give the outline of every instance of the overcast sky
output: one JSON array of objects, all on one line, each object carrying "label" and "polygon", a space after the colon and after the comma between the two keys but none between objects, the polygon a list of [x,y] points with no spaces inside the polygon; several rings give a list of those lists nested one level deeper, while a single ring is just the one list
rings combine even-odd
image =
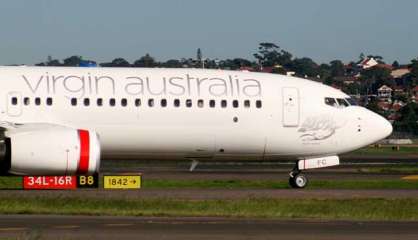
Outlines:
[{"label": "overcast sky", "polygon": [[361,52],[368,54],[380,54],[388,62],[398,59],[403,64],[418,56],[418,0],[352,0],[348,1],[330,0],[294,0],[290,1],[268,0],[151,0],[147,1],[133,0],[35,0],[2,0],[0,10],[0,64],[24,63],[29,64],[45,61],[48,55],[61,59],[73,55],[79,55],[99,62],[110,61],[117,57],[124,57],[130,62],[148,53],[160,60],[195,56],[197,48],[201,47],[204,57],[215,58],[225,58],[242,57],[251,59],[260,42],[273,42],[299,57],[310,57],[318,62],[328,62],[333,59],[356,60]]}]

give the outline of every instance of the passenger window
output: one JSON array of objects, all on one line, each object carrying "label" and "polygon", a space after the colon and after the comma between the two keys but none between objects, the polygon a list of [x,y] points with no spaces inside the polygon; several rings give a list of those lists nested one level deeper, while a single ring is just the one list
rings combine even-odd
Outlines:
[{"label": "passenger window", "polygon": [[76,106],[77,104],[77,99],[76,98],[72,98],[71,100],[71,104],[72,106]]},{"label": "passenger window", "polygon": [[325,98],[325,104],[331,106],[336,107],[337,105],[337,103],[335,99],[333,98]]},{"label": "passenger window", "polygon": [[250,100],[245,100],[244,103],[244,107],[246,108],[250,108]]},{"label": "passenger window", "polygon": [[154,99],[149,99],[148,102],[148,106],[150,107],[154,107]]},{"label": "passenger window", "polygon": [[84,98],[83,102],[84,106],[89,106],[90,104],[90,99],[88,98]]},{"label": "passenger window", "polygon": [[341,107],[348,107],[349,105],[349,103],[344,99],[337,99],[338,103]]},{"label": "passenger window", "polygon": [[216,105],[216,101],[214,100],[210,100],[209,102],[209,106],[212,108],[214,108]]},{"label": "passenger window", "polygon": [[53,103],[53,99],[50,97],[49,96],[46,100],[46,104],[49,106],[51,106]]},{"label": "passenger window", "polygon": [[200,99],[200,101],[199,99],[197,104],[199,108],[203,108],[204,106],[204,100]]},{"label": "passenger window", "polygon": [[121,106],[125,107],[129,104],[128,103],[127,99],[123,98],[122,100],[121,98]]},{"label": "passenger window", "polygon": [[24,100],[24,105],[26,105],[26,106],[30,104],[30,98],[29,97],[25,97]]},{"label": "passenger window", "polygon": [[161,106],[163,107],[167,107],[167,100],[166,99],[162,99],[161,102]]},{"label": "passenger window", "polygon": [[102,106],[103,104],[103,99],[102,98],[98,98],[97,101],[97,106]]},{"label": "passenger window", "polygon": [[238,108],[239,107],[239,103],[238,100],[233,100],[233,106],[234,108]]},{"label": "passenger window", "polygon": [[222,108],[226,108],[227,106],[227,100],[222,100],[221,102],[221,106]]},{"label": "passenger window", "polygon": [[256,103],[256,107],[258,108],[262,108],[262,101],[261,100],[257,100]]},{"label": "passenger window", "polygon": [[175,99],[174,102],[174,106],[176,107],[180,107],[180,100],[179,99]]},{"label": "passenger window", "polygon": [[116,105],[116,100],[114,98],[110,98],[112,99],[109,99],[109,104],[112,108],[113,107]]},{"label": "passenger window", "polygon": [[137,107],[141,106],[141,99],[135,99],[135,106]]},{"label": "passenger window", "polygon": [[41,105],[41,100],[38,96],[36,99],[35,97],[35,105],[39,105],[37,106]]},{"label": "passenger window", "polygon": [[17,105],[18,104],[18,100],[17,97],[12,97],[11,100],[12,105]]},{"label": "passenger window", "polygon": [[187,99],[186,102],[186,107],[190,108],[191,106],[192,108],[192,100],[191,99]]}]

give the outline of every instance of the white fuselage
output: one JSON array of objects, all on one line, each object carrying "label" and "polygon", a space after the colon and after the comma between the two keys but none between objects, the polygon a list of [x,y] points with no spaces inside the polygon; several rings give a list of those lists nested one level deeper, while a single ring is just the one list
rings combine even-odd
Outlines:
[{"label": "white fuselage", "polygon": [[333,106],[325,104],[325,98],[346,99],[350,97],[335,89],[312,81],[280,75],[231,71],[187,69],[96,68],[11,67],[1,67],[0,71],[1,121],[15,123],[48,123],[95,131],[99,134],[103,157],[130,156],[148,158],[194,158],[221,159],[240,158],[260,160],[287,156],[298,158],[335,155],[362,147],[386,137],[392,132],[391,125],[383,118],[361,107],[340,105]]}]

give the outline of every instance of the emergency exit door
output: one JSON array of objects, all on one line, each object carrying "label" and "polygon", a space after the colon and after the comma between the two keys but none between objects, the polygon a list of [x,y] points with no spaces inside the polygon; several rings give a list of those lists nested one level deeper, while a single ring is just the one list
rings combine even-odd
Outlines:
[{"label": "emergency exit door", "polygon": [[300,111],[300,107],[299,92],[297,88],[290,87],[286,87],[282,89],[283,103],[283,126],[286,127],[296,127],[299,125]]}]

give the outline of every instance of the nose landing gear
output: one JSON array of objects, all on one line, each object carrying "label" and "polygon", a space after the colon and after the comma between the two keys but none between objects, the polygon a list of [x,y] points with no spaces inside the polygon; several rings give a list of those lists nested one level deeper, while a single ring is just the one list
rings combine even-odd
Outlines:
[{"label": "nose landing gear", "polygon": [[295,169],[290,173],[289,184],[292,188],[297,188],[301,189],[306,187],[308,183],[308,179],[296,166]]}]

